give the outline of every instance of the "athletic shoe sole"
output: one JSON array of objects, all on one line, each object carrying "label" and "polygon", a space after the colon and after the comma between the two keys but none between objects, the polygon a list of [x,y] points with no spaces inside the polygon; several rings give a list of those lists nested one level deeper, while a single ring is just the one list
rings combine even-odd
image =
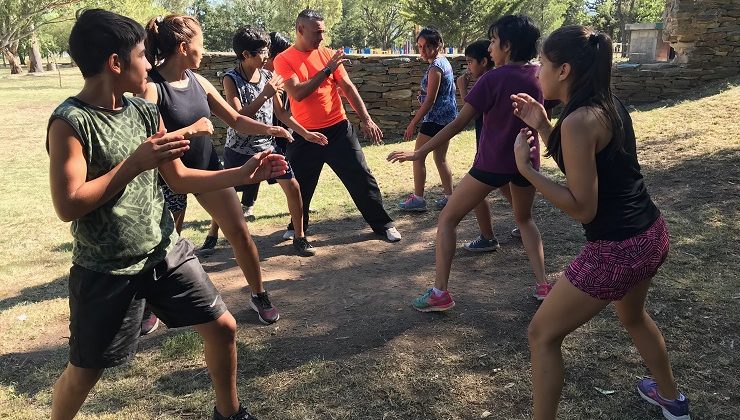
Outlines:
[{"label": "athletic shoe sole", "polygon": [[157,319],[153,326],[149,329],[145,331],[146,330],[142,330],[140,334],[142,336],[144,336],[152,333],[159,328],[160,321],[161,320]]},{"label": "athletic shoe sole", "polygon": [[403,208],[399,207],[400,210],[406,212],[425,212],[429,210],[426,208],[410,208],[412,209],[407,208]]},{"label": "athletic shoe sole", "polygon": [[261,322],[266,325],[270,325],[276,322],[280,319],[280,315],[278,314],[274,321],[271,322],[264,319],[262,317],[259,311],[256,306],[251,300],[251,297],[249,303],[249,304],[252,309],[256,312],[260,321]]},{"label": "athletic shoe sole", "polygon": [[637,387],[638,393],[643,399],[651,404],[656,406],[661,407],[663,414],[665,419],[670,420],[691,420],[690,414],[685,415],[681,416],[676,416],[671,413],[665,408],[657,402],[642,392],[639,387]]},{"label": "athletic shoe sole", "polygon": [[488,252],[497,251],[500,246],[501,245],[497,245],[493,247],[477,248],[468,247],[467,243],[462,247],[467,250],[471,252]]},{"label": "athletic shoe sole", "polygon": [[453,308],[455,306],[455,302],[454,301],[449,304],[449,305],[442,307],[437,307],[419,308],[415,307],[412,303],[412,307],[417,310],[417,311],[426,313],[431,312],[441,312],[446,311]]}]

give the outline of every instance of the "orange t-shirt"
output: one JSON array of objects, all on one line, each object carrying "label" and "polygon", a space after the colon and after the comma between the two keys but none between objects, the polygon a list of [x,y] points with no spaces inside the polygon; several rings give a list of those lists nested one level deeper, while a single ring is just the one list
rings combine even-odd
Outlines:
[{"label": "orange t-shirt", "polygon": [[[336,80],[347,75],[344,65],[340,65],[331,76],[324,80],[318,88],[306,98],[299,102],[290,97],[290,110],[296,120],[306,129],[315,130],[329,127],[346,119],[346,115],[339,92],[339,87]],[[324,69],[335,52],[328,48],[323,47],[307,52],[302,52],[291,46],[274,58],[275,72],[287,80],[296,75],[300,83],[305,82]]]}]

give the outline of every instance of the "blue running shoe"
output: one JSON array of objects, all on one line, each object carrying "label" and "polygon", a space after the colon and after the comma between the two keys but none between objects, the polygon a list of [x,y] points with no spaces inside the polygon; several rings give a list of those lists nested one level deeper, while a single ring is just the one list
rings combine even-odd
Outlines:
[{"label": "blue running shoe", "polygon": [[479,237],[472,241],[468,243],[464,244],[464,248],[472,252],[485,252],[496,251],[499,247],[499,243],[495,237],[495,235],[493,239],[489,240],[480,235]]},{"label": "blue running shoe", "polygon": [[679,399],[673,400],[668,400],[659,395],[657,383],[652,378],[645,378],[640,381],[637,386],[638,392],[643,399],[654,405],[661,407],[664,418],[670,420],[690,420],[689,407],[689,401],[683,394],[679,394]]},{"label": "blue running shoe", "polygon": [[399,203],[399,208],[404,211],[415,212],[423,212],[427,211],[426,201],[423,197],[419,197],[414,194],[409,194],[408,198],[403,202]]},{"label": "blue running shoe", "polygon": [[446,205],[448,201],[448,197],[443,195],[442,197],[436,200],[435,201],[435,208],[438,210],[442,210]]}]

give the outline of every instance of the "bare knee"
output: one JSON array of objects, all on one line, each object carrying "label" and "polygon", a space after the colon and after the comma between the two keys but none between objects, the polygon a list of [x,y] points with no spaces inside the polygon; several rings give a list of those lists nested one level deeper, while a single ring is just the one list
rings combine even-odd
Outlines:
[{"label": "bare knee", "polygon": [[542,321],[535,317],[529,324],[527,332],[528,334],[528,341],[531,352],[542,349],[555,346],[559,347],[565,337],[564,335],[557,335],[552,333],[552,328],[548,328],[545,324],[547,323]]},{"label": "bare knee", "polygon": [[70,363],[67,367],[57,383],[63,382],[65,387],[77,389],[90,389],[95,385],[102,375],[105,369],[99,369],[83,368],[75,366]]},{"label": "bare knee", "polygon": [[236,338],[237,325],[235,320],[231,313],[227,311],[220,317],[216,320],[204,325],[203,331],[199,331],[204,337],[207,340],[224,344],[229,344],[235,342]]},{"label": "bare knee", "polygon": [[618,316],[621,324],[628,330],[644,326],[649,318],[649,316],[643,308],[642,310],[636,311],[627,312],[623,311],[618,311]]}]

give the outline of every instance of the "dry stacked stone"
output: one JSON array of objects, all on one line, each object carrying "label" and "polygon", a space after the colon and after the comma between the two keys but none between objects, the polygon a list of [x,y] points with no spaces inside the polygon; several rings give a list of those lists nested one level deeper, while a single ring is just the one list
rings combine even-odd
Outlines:
[{"label": "dry stacked stone", "polygon": [[[386,138],[396,138],[401,137],[411,118],[419,107],[418,96],[420,89],[420,81],[428,64],[420,60],[418,56],[374,55],[349,55],[350,63],[346,67],[350,77],[356,86],[371,116],[383,131]],[[234,53],[206,53],[198,72],[212,82],[217,88],[222,90],[221,79],[226,71],[236,65],[236,59]],[[214,143],[221,148],[225,139],[226,126],[214,117]],[[463,55],[447,56],[456,75],[461,74],[465,67],[465,61]],[[350,121],[357,124],[359,120],[346,99],[345,105]]]},{"label": "dry stacked stone", "polygon": [[740,0],[668,0],[664,24],[664,38],[676,50],[676,58],[670,63],[661,63],[637,65],[628,63],[619,64],[613,71],[613,88],[617,95],[631,103],[646,103],[668,98],[684,93],[692,89],[715,81],[738,75],[740,68]]}]

